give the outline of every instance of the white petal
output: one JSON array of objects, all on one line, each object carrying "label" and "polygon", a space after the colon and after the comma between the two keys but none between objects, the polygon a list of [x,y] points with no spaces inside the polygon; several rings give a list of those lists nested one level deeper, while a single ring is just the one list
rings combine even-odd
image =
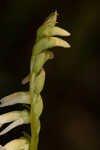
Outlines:
[{"label": "white petal", "polygon": [[29,144],[28,140],[27,140],[24,138],[20,139],[16,139],[6,144],[4,147],[6,150],[29,150]]},{"label": "white petal", "polygon": [[1,118],[0,123],[2,126],[5,122],[6,123],[10,122],[15,121],[12,123],[6,128],[2,131],[1,130],[0,135],[2,135],[8,132],[12,129],[20,125],[24,124],[28,124],[30,121],[30,116],[28,111],[24,110],[25,111],[17,111],[8,113],[0,116]]},{"label": "white petal", "polygon": [[23,122],[24,124],[23,119],[18,119],[20,120],[17,120],[12,123],[6,128],[2,131],[1,130],[0,135],[4,135],[5,134],[14,128],[18,126],[23,124]]},{"label": "white petal", "polygon": [[3,124],[11,122],[16,120],[20,118],[21,116],[21,111],[12,111],[14,112],[9,112],[5,114],[0,115],[0,124],[2,127]]},{"label": "white petal", "polygon": [[0,107],[3,107],[16,104],[21,103],[30,104],[30,97],[29,92],[18,92],[13,94],[12,94],[1,99],[0,102],[0,104],[1,102]]},{"label": "white petal", "polygon": [[[26,122],[23,122],[25,121],[21,118],[22,119],[19,119],[10,124],[9,126],[2,131],[1,130],[0,135],[4,135],[5,134],[14,128],[21,125],[26,124]],[[27,123],[28,123],[28,122],[27,121]]]}]

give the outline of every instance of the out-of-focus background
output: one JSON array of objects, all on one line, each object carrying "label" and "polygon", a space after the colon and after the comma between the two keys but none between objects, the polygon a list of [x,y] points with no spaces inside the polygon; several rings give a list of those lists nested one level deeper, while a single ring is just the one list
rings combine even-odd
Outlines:
[{"label": "out-of-focus background", "polygon": [[[46,73],[46,82],[45,87],[42,93],[42,96],[44,100],[44,111],[41,117],[41,124],[42,122],[40,138],[39,150],[99,150],[100,148],[100,66],[99,32],[100,24],[99,20],[100,14],[100,3],[96,0],[93,2],[89,0],[85,1],[79,0],[60,0],[62,1],[54,0],[1,0],[0,3],[0,98],[16,91],[28,90],[28,85],[25,86],[21,85],[21,80],[24,76],[28,74],[29,70],[30,59],[37,29],[49,14],[54,11],[57,10],[59,14],[58,17],[59,26],[66,29],[72,33],[71,37],[65,38],[72,45],[72,49],[55,48],[51,49],[53,50],[55,55],[55,59],[49,62],[45,65]],[[4,144],[11,139],[16,138],[23,135],[22,130],[24,128],[28,130],[29,126],[23,126],[25,127],[20,127],[13,130],[9,133],[1,137],[0,138],[0,144]],[[18,105],[13,107],[5,109],[0,109],[0,113],[7,112],[11,109],[23,109]]]}]

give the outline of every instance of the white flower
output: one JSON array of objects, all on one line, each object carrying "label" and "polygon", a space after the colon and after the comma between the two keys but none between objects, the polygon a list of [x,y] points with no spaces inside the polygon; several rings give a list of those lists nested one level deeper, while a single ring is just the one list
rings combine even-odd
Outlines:
[{"label": "white flower", "polygon": [[20,103],[30,104],[30,96],[29,92],[18,92],[13,94],[12,94],[1,99],[0,102],[0,104],[1,102],[0,107],[2,107],[8,106]]},{"label": "white flower", "polygon": [[21,139],[17,139],[13,140],[5,145],[4,146],[0,146],[0,150],[29,150],[29,141],[28,140],[24,138],[19,138]]},{"label": "white flower", "polygon": [[30,116],[28,111],[26,110],[22,110],[24,111],[15,111],[9,112],[5,114],[0,115],[0,126],[4,125],[6,123],[13,122],[11,124],[2,131],[1,130],[0,135],[2,135],[8,132],[12,129],[18,126],[23,124],[27,124],[30,123]]}]

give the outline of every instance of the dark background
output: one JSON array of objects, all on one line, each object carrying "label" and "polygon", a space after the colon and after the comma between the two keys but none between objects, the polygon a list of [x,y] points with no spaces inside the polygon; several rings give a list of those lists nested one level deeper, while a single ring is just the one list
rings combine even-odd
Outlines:
[{"label": "dark background", "polygon": [[[28,89],[28,85],[25,86],[21,85],[21,80],[24,76],[28,74],[29,70],[30,60],[32,49],[35,39],[36,30],[50,13],[57,10],[59,14],[58,19],[59,24],[58,25],[72,33],[71,37],[65,38],[72,45],[72,49],[54,48],[51,50],[54,51],[55,57],[54,61],[50,61],[45,65],[46,71],[46,81],[42,96],[44,100],[44,111],[41,118],[41,124],[42,122],[40,138],[39,150],[99,150],[100,144],[100,68],[100,64],[99,33],[100,24],[99,20],[100,14],[100,3],[96,1],[69,0],[63,0],[59,1],[55,0],[10,0],[1,0],[0,3],[0,98],[14,92]],[[0,138],[0,144],[4,144],[12,139],[16,138],[22,135],[23,128],[28,130],[29,126],[22,127],[18,127]],[[18,105],[8,108],[0,109],[0,113],[7,112],[10,110],[21,109],[23,108]]]}]

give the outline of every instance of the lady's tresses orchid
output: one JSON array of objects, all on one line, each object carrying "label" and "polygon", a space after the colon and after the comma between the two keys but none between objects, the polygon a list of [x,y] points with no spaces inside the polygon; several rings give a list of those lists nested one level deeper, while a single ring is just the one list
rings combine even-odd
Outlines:
[{"label": "lady's tresses orchid", "polygon": [[40,129],[40,121],[39,119],[43,109],[43,105],[42,98],[40,94],[44,86],[45,80],[45,71],[43,68],[44,65],[48,59],[52,59],[54,56],[52,52],[47,49],[50,48],[58,46],[66,48],[69,48],[70,46],[67,42],[59,38],[53,36],[70,36],[70,33],[65,30],[61,28],[56,26],[57,14],[57,12],[53,12],[40,27],[37,32],[37,36],[35,44],[34,43],[32,54],[30,68],[30,74],[21,82],[25,85],[28,81],[29,83],[30,87],[28,92],[18,92],[5,97],[0,100],[0,106],[2,110],[2,107],[8,106],[16,104],[28,104],[30,109],[27,110],[27,106],[25,110],[19,111],[15,111],[9,112],[5,114],[0,115],[0,127],[7,123],[12,123],[2,131],[1,130],[0,135],[6,134],[8,132],[12,129],[20,125],[26,124],[30,124],[31,128],[31,134],[30,138],[25,137],[17,139],[14,140],[10,142],[3,146],[0,146],[0,150],[37,150],[38,144],[38,140]]}]

